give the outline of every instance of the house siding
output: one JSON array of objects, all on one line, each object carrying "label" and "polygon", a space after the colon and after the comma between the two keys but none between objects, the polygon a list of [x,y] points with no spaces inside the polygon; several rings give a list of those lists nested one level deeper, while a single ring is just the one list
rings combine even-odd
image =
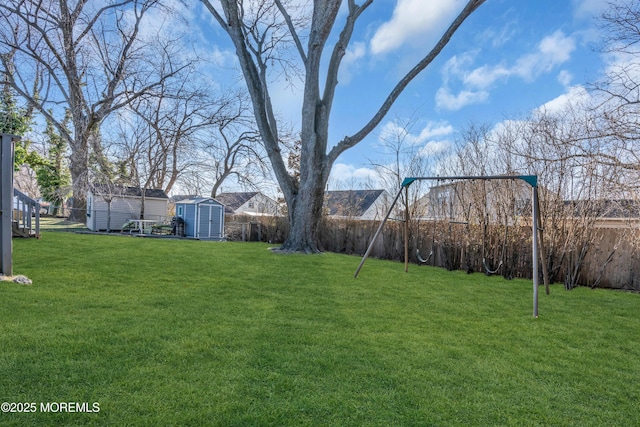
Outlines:
[{"label": "house siding", "polygon": [[[142,201],[138,198],[128,197],[114,197],[111,203],[110,214],[110,222],[108,218],[109,212],[108,203],[99,195],[88,193],[88,213],[87,228],[93,231],[102,231],[107,230],[108,221],[110,230],[119,230],[129,219],[139,219]],[[145,198],[145,219],[160,221],[166,220],[167,210],[167,199]]]}]

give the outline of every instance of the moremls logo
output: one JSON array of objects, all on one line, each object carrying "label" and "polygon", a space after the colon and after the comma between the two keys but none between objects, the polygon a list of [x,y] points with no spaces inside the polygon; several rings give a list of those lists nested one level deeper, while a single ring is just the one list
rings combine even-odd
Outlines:
[{"label": "moremls logo", "polygon": [[86,402],[46,402],[48,403],[40,402],[40,412],[55,413],[95,413],[100,412],[100,404],[97,402],[90,403]]}]

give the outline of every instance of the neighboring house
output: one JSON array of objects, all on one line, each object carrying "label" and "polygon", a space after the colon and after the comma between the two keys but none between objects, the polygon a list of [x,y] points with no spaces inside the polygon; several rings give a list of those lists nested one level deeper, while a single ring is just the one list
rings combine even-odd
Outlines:
[{"label": "neighboring house", "polygon": [[627,199],[613,200],[600,199],[591,201],[581,200],[564,201],[564,205],[567,216],[576,219],[591,219],[596,228],[625,228],[640,225],[640,201]]},{"label": "neighboring house", "polygon": [[382,219],[388,210],[391,201],[388,192],[384,190],[346,190],[344,191],[329,191],[325,192],[324,210],[329,217],[369,220]]},{"label": "neighboring house", "polygon": [[[109,230],[119,230],[129,219],[141,219],[143,196],[142,190],[137,187],[101,185],[96,185],[87,194],[87,228],[94,231]],[[144,219],[161,222],[167,220],[167,207],[169,198],[162,189],[146,189],[144,195]]]},{"label": "neighboring house", "polygon": [[204,239],[213,239],[220,240],[224,238],[224,208],[223,204],[213,198],[200,197],[185,199],[175,203],[176,217],[184,221],[184,236],[193,238]]},{"label": "neighboring house", "polygon": [[259,192],[230,192],[228,193],[222,193],[216,196],[215,199],[225,205],[225,214],[262,216],[274,216],[279,214],[278,206],[277,202],[270,198]]},{"label": "neighboring house", "polygon": [[417,201],[412,210],[412,215],[427,219],[458,221],[467,221],[469,217],[477,218],[486,216],[491,221],[496,221],[506,216],[530,216],[532,192],[530,184],[518,179],[510,180],[463,180],[451,182],[431,187],[428,193]]}]

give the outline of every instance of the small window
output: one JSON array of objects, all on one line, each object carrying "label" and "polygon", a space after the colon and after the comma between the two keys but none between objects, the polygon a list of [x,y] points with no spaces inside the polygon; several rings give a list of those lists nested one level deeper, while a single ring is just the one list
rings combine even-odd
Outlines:
[{"label": "small window", "polygon": [[178,209],[177,215],[178,217],[182,217],[183,215],[183,206],[179,206]]}]

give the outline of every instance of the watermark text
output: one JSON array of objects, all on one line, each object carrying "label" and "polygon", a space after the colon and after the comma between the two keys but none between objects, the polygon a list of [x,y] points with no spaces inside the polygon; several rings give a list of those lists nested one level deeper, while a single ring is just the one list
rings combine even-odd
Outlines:
[{"label": "watermark text", "polygon": [[45,413],[96,413],[100,412],[100,406],[99,402],[72,402],[62,401],[60,402],[4,402],[0,404],[0,411],[3,413],[34,413],[38,412]]}]

